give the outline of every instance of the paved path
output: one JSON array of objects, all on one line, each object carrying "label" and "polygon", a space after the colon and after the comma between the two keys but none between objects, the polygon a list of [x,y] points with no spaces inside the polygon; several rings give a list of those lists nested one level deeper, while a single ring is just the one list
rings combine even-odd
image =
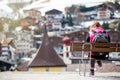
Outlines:
[{"label": "paved path", "polygon": [[90,77],[89,78],[88,73],[87,73],[86,77],[82,76],[80,76],[78,72],[0,72],[0,80],[120,80],[120,73],[113,72],[111,73],[96,73],[95,77]]}]

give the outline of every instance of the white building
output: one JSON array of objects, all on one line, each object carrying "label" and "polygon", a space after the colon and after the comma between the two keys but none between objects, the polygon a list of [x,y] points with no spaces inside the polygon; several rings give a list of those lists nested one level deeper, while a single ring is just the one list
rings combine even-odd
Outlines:
[{"label": "white building", "polygon": [[21,31],[17,33],[17,39],[14,41],[17,53],[25,53],[25,54],[30,52],[33,47],[33,42],[32,33],[31,35],[30,31],[22,31],[21,29]]},{"label": "white building", "polygon": [[109,9],[101,8],[99,9],[98,10],[97,15],[97,19],[110,19],[110,13],[111,13]]},{"label": "white building", "polygon": [[1,59],[7,61],[10,60],[10,54],[8,44],[6,37],[4,37],[1,42],[1,50],[2,52],[0,58],[3,58]]},{"label": "white building", "polygon": [[50,22],[52,24],[52,28],[55,29],[60,29],[61,27],[61,21],[63,17],[63,15],[62,11],[60,11],[56,9],[51,9],[53,10],[50,10],[46,12],[45,11],[45,16],[48,22]]}]

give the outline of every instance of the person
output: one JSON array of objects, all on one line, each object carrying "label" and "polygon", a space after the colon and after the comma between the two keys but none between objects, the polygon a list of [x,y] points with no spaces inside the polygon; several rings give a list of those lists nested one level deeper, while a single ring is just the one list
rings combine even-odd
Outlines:
[{"label": "person", "polygon": [[[97,21],[93,22],[94,23],[90,26],[89,30],[89,33],[86,40],[88,40],[86,41],[92,43],[92,41],[94,37],[94,31],[99,32],[97,33],[101,32],[105,31],[104,30],[98,21]],[[93,76],[94,76],[94,74],[95,62],[96,60],[92,60],[91,59],[90,67],[91,65],[90,71],[90,75]],[[91,58],[99,59],[98,58],[100,57],[95,56],[95,53],[93,52],[91,52]],[[101,67],[102,67],[102,62],[99,60],[98,59],[97,62],[98,66]],[[106,34],[108,41],[109,42],[110,42],[110,38],[107,32]],[[89,54],[89,56],[90,56],[90,55]],[[108,56],[107,55],[107,57],[108,57]]]}]

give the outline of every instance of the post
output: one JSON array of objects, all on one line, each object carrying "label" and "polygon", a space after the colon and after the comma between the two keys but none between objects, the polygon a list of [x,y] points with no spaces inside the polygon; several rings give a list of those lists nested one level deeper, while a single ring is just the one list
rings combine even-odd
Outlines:
[{"label": "post", "polygon": [[70,38],[67,36],[65,36],[62,41],[63,41],[63,59],[66,64],[71,64],[71,60],[68,58],[71,56],[70,51]]}]

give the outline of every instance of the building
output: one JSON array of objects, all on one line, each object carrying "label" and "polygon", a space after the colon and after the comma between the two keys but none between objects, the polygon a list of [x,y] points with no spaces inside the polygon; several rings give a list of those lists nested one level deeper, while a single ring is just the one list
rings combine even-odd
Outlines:
[{"label": "building", "polygon": [[108,31],[108,32],[110,36],[111,42],[114,43],[119,43],[120,41],[120,37],[119,39],[120,35],[120,31],[116,31],[112,30],[110,31]]},{"label": "building", "polygon": [[35,18],[36,19],[40,19],[41,17],[41,12],[37,10],[32,9],[30,10],[23,10],[24,14],[24,17],[28,17],[28,16],[34,19]]},{"label": "building", "polygon": [[54,41],[53,41],[55,37],[53,38],[49,37],[51,38],[49,38],[47,33],[46,32],[42,38],[42,42],[41,45],[40,45],[38,50],[35,56],[36,57],[33,57],[32,61],[28,62],[26,62],[18,66],[15,70],[20,71],[65,71],[66,69],[66,65],[63,61],[61,56],[63,55],[59,55],[61,54],[56,52],[56,51],[60,51],[58,49],[58,46],[56,45],[56,47],[57,49],[53,48],[54,45],[58,42],[61,41],[61,38],[58,39],[57,37],[57,41],[56,43],[56,40],[54,44]]},{"label": "building", "polygon": [[11,57],[11,52],[10,52],[7,40],[8,39],[4,37],[1,42],[1,54],[0,58],[3,60],[8,61],[10,61]]},{"label": "building", "polygon": [[60,57],[59,55],[58,57],[58,55],[54,49],[50,41],[47,33],[45,32],[44,34],[42,43],[36,55],[32,61],[30,62],[28,66],[30,71],[65,71],[66,69],[66,65]]},{"label": "building", "polygon": [[105,8],[99,8],[97,14],[97,19],[110,19],[110,18],[111,14],[110,16],[111,13],[109,9]]},{"label": "building", "polygon": [[12,56],[11,52],[9,48],[9,44],[7,43],[9,43],[6,37],[4,36],[2,40],[1,39],[0,48],[0,71],[10,71],[11,69],[14,65],[12,61]]},{"label": "building", "polygon": [[46,12],[45,11],[45,15],[47,19],[48,20],[52,20],[50,19],[54,20],[52,19],[58,19],[58,20],[62,18],[62,11],[60,11],[56,9],[51,9],[53,10],[50,10]]},{"label": "building", "polygon": [[60,11],[56,9],[51,9],[53,10],[50,10],[46,12],[45,11],[45,16],[48,22],[51,23],[52,28],[55,29],[60,29],[61,27],[61,21],[63,17],[63,15],[62,11]]},{"label": "building", "polygon": [[33,47],[33,42],[32,33],[31,35],[30,31],[26,31],[22,30],[19,32],[17,32],[17,37],[15,41],[14,39],[14,43],[16,48],[17,53],[22,53],[26,55],[26,54],[30,52]]}]

